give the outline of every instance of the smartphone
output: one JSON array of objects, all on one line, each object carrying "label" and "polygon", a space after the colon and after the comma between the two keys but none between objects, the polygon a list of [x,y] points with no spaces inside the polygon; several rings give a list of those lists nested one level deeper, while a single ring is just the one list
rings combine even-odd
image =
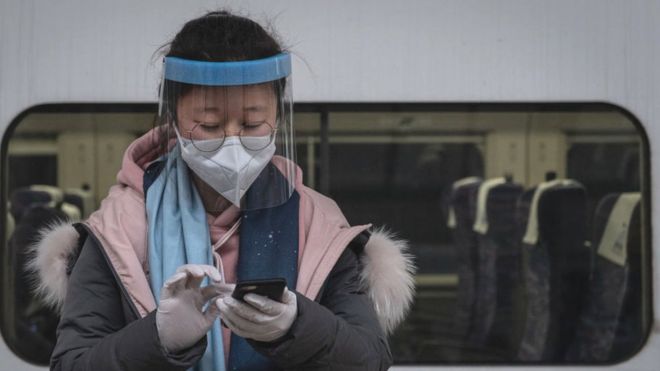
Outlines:
[{"label": "smartphone", "polygon": [[286,280],[283,278],[270,278],[272,279],[249,280],[241,281],[237,283],[233,292],[232,293],[232,297],[238,300],[243,300],[244,294],[253,293],[267,297],[273,300],[281,302],[282,297],[286,284]]}]

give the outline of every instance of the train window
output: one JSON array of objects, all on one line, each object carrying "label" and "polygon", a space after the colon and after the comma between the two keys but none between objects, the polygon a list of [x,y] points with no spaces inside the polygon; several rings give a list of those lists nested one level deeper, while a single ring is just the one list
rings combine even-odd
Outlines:
[{"label": "train window", "polygon": [[[416,275],[417,292],[410,315],[390,339],[396,364],[499,363],[601,364],[621,361],[635,354],[643,346],[650,326],[649,275],[648,144],[638,123],[616,107],[591,104],[575,105],[299,104],[295,118],[298,162],[307,185],[333,196],[352,224],[369,223],[384,225],[408,241],[418,267]],[[83,219],[96,208],[114,181],[125,148],[133,139],[152,128],[155,105],[57,105],[36,107],[16,119],[3,138],[2,217],[5,222],[2,283],[2,334],[12,350],[32,363],[47,364],[55,340],[56,314],[30,293],[31,280],[24,267],[27,251],[41,225],[60,218]]]},{"label": "train window", "polygon": [[47,364],[55,341],[55,331],[58,319],[57,314],[34,295],[32,290],[33,280],[25,266],[29,253],[28,247],[34,243],[40,229],[46,225],[67,218],[75,221],[83,219],[96,208],[115,180],[116,173],[120,166],[123,152],[131,141],[152,127],[154,107],[138,105],[121,108],[82,106],[60,106],[38,107],[19,117],[10,127],[5,136],[2,168],[6,169],[3,175],[3,199],[5,220],[11,220],[5,232],[5,248],[2,255],[6,267],[11,267],[3,272],[2,293],[4,308],[2,315],[2,331],[7,344],[22,358],[38,364]]},{"label": "train window", "polygon": [[642,347],[650,327],[648,280],[647,211],[643,183],[648,176],[641,171],[646,149],[641,131],[627,115],[609,106],[476,106],[442,107],[437,111],[392,106],[385,110],[363,108],[329,113],[329,193],[339,203],[351,223],[385,225],[408,240],[417,262],[417,293],[411,314],[390,340],[396,364],[481,363],[532,363],[575,364],[611,363],[624,360]]}]

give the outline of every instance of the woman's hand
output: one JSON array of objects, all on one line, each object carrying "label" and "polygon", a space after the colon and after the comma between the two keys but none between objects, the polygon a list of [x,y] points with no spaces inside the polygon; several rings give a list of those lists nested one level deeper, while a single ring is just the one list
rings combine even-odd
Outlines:
[{"label": "woman's hand", "polygon": [[[156,315],[156,321],[160,342],[168,352],[176,352],[190,347],[206,335],[219,313],[217,306],[212,304],[203,312],[204,305],[212,299],[230,295],[233,287],[222,283],[222,278],[215,266],[188,264],[178,268],[175,274],[170,277],[163,285]],[[199,287],[205,277],[209,277],[212,283],[204,287]]]},{"label": "woman's hand", "polygon": [[216,303],[220,311],[222,320],[228,328],[238,335],[245,338],[263,342],[271,342],[285,335],[292,325],[297,315],[297,306],[296,295],[285,288],[282,298],[282,302],[275,301],[260,295],[249,293],[244,296],[245,303],[230,297],[217,299]]}]

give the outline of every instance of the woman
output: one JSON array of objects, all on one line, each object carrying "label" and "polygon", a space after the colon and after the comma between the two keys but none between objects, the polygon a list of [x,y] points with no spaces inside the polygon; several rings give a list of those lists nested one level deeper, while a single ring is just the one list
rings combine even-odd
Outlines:
[{"label": "woman", "polygon": [[[367,226],[350,227],[333,201],[304,186],[300,169],[295,165],[290,92],[290,57],[263,28],[251,20],[224,12],[212,12],[187,23],[171,42],[164,63],[158,126],[128,146],[116,184],[96,212],[84,223],[51,227],[37,246],[32,267],[39,273],[41,293],[62,311],[56,346],[51,359],[51,370],[181,370],[193,367],[203,370],[335,369],[385,370],[393,363],[386,337],[403,318],[413,296],[412,263],[404,252],[405,244]],[[236,281],[284,277],[287,287],[279,300],[248,293],[242,301],[231,297]]]}]

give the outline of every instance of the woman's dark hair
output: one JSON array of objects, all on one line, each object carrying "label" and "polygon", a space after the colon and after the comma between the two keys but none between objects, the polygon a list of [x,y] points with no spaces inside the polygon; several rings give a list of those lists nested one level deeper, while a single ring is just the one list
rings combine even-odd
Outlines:
[{"label": "woman's dark hair", "polygon": [[[262,26],[250,19],[223,10],[210,12],[198,18],[188,21],[172,40],[158,50],[166,50],[164,55],[194,60],[220,62],[261,59],[273,56],[283,52],[281,45],[275,38],[274,33],[266,31]],[[176,107],[176,101],[190,89],[192,85],[164,80],[162,88],[162,99],[167,102],[166,106],[172,108]],[[166,153],[170,136],[167,130],[160,130],[160,136],[159,140],[161,153]],[[166,125],[174,123],[172,119],[176,117],[176,112],[166,112],[165,116],[156,121],[156,125]],[[277,93],[284,88],[282,79]]]},{"label": "woman's dark hair", "polygon": [[235,15],[225,11],[214,11],[186,23],[181,30],[169,44],[169,49],[165,56],[173,56],[188,59],[208,61],[234,61],[260,59],[272,56],[282,52],[282,48],[272,35],[257,23],[247,18]]}]

